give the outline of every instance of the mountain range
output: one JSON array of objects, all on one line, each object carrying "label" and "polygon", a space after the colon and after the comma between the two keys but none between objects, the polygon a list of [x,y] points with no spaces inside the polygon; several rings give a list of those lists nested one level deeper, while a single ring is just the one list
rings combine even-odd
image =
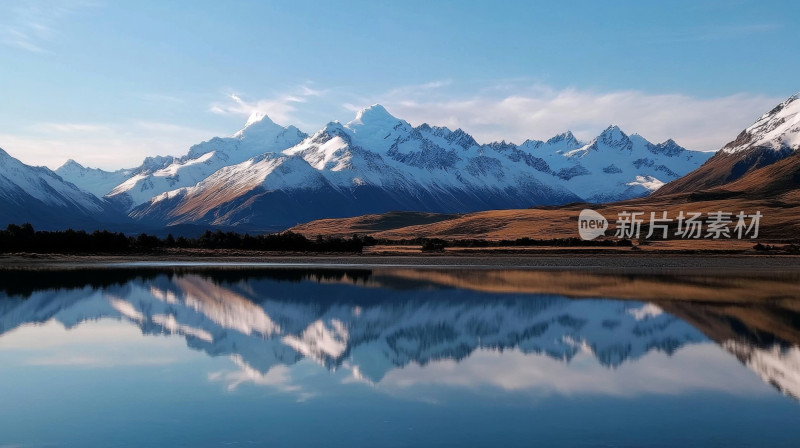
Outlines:
[{"label": "mountain range", "polygon": [[[732,212],[762,213],[759,238],[795,242],[800,228],[797,218],[800,214],[800,94],[792,96],[762,116],[696,169],[664,185],[648,196],[588,206],[603,215],[612,223],[607,235],[614,233],[614,221],[620,212],[640,211],[646,214],[667,212],[669,217],[675,218],[681,211],[707,213],[719,211]],[[506,239],[524,238],[563,238],[578,237],[574,221],[587,204],[568,204],[561,207],[487,211],[460,215],[425,216],[421,219],[401,213],[371,215],[352,218],[320,220],[297,226],[292,230],[309,235],[362,233],[389,239],[413,238],[418,235],[451,239],[470,238]],[[589,176],[576,178],[577,182],[589,181]],[[586,191],[593,191],[588,184],[583,184]],[[576,151],[586,152],[586,147]],[[604,142],[600,137],[595,143]]]},{"label": "mountain range", "polygon": [[[154,228],[184,224],[260,230],[280,229],[316,219],[346,217],[397,210],[444,213],[463,213],[494,209],[506,209],[584,201],[603,202],[644,196],[700,166],[712,154],[686,150],[670,140],[655,145],[637,134],[629,135],[612,125],[589,142],[581,142],[569,131],[545,141],[528,140],[519,145],[503,142],[480,144],[464,130],[425,125],[415,127],[391,114],[379,104],[359,111],[355,119],[345,124],[332,122],[310,136],[291,126],[280,126],[263,114],[253,114],[242,129],[230,137],[218,137],[191,147],[184,157],[149,157],[139,167],[110,171],[87,168],[72,159],[55,171],[30,167],[30,172],[60,180],[81,202],[91,192],[97,213],[87,223],[105,221],[110,213],[117,218],[122,214],[141,227]],[[52,216],[36,217],[9,209],[0,216],[5,223],[31,221],[37,228],[67,227]],[[21,189],[12,181],[2,185],[0,194]],[[17,195],[17,204],[23,204],[25,198]]]}]

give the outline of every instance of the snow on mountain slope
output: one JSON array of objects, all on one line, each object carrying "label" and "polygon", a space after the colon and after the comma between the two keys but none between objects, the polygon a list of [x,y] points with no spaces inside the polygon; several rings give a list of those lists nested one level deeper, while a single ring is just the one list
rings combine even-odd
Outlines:
[{"label": "snow on mountain slope", "polygon": [[85,167],[71,159],[54,171],[63,179],[100,198],[104,196],[108,193],[115,187],[128,179],[135,174],[136,169],[123,169],[111,172],[98,169]]},{"label": "snow on mountain slope", "polygon": [[578,201],[604,202],[643,196],[700,165],[709,155],[685,150],[671,140],[655,145],[637,135],[629,136],[613,125],[588,144],[578,141],[570,131],[544,141],[529,140],[520,145],[503,142],[480,144],[464,131],[424,124],[414,127],[377,104],[359,111],[353,120],[345,124],[333,121],[309,137],[293,127],[280,127],[263,114],[253,114],[243,129],[230,138],[216,138],[192,147],[186,157],[158,159],[135,169],[111,173],[84,169],[75,163],[61,168],[72,180],[97,194],[126,173],[131,175],[112,189],[106,198],[131,216],[154,225],[189,223],[271,229],[323,218],[345,217],[396,210],[454,213],[560,204]]},{"label": "snow on mountain slope", "polygon": [[235,165],[222,168],[196,185],[167,192],[155,197],[149,202],[132,210],[131,217],[146,220],[164,216],[169,224],[195,223],[200,222],[214,225],[241,226],[252,225],[259,212],[269,215],[264,226],[268,227],[274,223],[295,222],[296,217],[310,216],[321,211],[333,213],[331,209],[341,202],[322,175],[300,158],[283,156],[275,153],[266,153]]},{"label": "snow on mountain slope", "polygon": [[800,100],[800,93],[797,93],[762,116],[752,125],[743,131],[737,139],[727,145],[721,150],[725,153],[734,153],[744,151],[752,147],[765,147],[780,151],[789,149],[793,151],[800,149]]},{"label": "snow on mountain slope", "polygon": [[64,229],[68,227],[83,228],[97,228],[100,222],[123,222],[125,217],[117,213],[104,201],[66,181],[48,168],[27,166],[0,149],[0,227],[11,223],[20,224],[29,222],[39,229]]},{"label": "snow on mountain slope", "polygon": [[192,147],[186,156],[172,160],[167,164],[154,170],[142,169],[136,170],[136,174],[113,188],[107,195],[110,201],[125,209],[129,210],[165,192],[195,185],[221,168],[237,164],[257,155],[272,151],[279,151],[295,145],[307,136],[293,126],[283,127],[273,122],[264,114],[254,113],[242,129],[229,138],[215,138]]},{"label": "snow on mountain slope", "polygon": [[573,191],[581,191],[583,199],[590,202],[607,202],[628,199],[647,195],[661,187],[665,183],[676,179],[698,167],[714,154],[690,151],[680,147],[672,139],[659,144],[653,144],[637,134],[629,136],[616,126],[610,126],[591,142],[579,148],[564,152],[559,151],[555,153],[564,157],[550,157],[546,158],[559,178],[563,179]]},{"label": "snow on mountain slope", "polygon": [[[167,224],[200,222],[218,225],[247,225],[253,227],[287,226],[325,217],[340,217],[399,210],[438,211],[459,212],[566,202],[579,199],[548,176],[545,183],[535,175],[537,165],[529,166],[524,162],[536,159],[528,155],[489,153],[464,132],[424,126],[415,128],[391,116],[379,105],[359,112],[357,119],[345,125],[333,122],[295,146],[282,152],[283,159],[265,155],[218,172],[191,188],[169,192],[132,211],[132,217]],[[263,158],[279,161],[281,170],[258,171]],[[251,172],[262,172],[266,174],[253,176]]]},{"label": "snow on mountain slope", "polygon": [[373,151],[381,153],[387,151],[397,138],[403,136],[412,130],[410,124],[393,116],[381,105],[375,104],[358,112],[354,120],[347,123],[345,127],[349,130],[355,144]]},{"label": "snow on mountain slope", "polygon": [[700,190],[724,186],[739,179],[756,170],[775,163],[795,154],[800,150],[800,93],[792,96],[762,116],[752,125],[744,130],[732,141],[727,144],[703,165],[685,176],[664,186],[657,194],[661,195],[680,193],[694,193]]}]

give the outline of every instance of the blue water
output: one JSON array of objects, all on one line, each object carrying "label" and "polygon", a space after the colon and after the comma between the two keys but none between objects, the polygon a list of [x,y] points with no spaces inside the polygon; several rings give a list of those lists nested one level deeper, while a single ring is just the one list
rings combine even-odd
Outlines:
[{"label": "blue water", "polygon": [[127,271],[109,282],[92,275],[58,276],[42,273],[36,281],[7,287],[0,297],[0,447],[216,447],[231,446],[304,447],[404,446],[551,447],[799,446],[800,406],[794,395],[798,388],[798,346],[708,307],[680,311],[688,316],[703,316],[714,325],[695,325],[670,313],[668,304],[598,297],[576,299],[550,294],[487,292],[451,286],[425,276],[418,278],[373,271],[269,270],[234,273],[207,269],[164,271]]}]

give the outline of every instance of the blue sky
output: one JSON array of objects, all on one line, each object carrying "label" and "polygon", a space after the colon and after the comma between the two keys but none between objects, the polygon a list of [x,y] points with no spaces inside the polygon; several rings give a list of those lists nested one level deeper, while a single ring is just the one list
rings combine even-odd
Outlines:
[{"label": "blue sky", "polygon": [[690,149],[717,150],[762,113],[800,89],[796,79],[800,63],[793,44],[800,3],[793,1],[690,1],[660,2],[622,1],[497,2],[485,1],[388,2],[366,1],[219,1],[1,0],[0,19],[0,146],[25,162],[56,167],[70,157],[92,166],[111,168],[137,165],[145,155],[185,153],[192,143],[237,131],[252,111],[266,111],[275,121],[311,132],[332,120],[349,121],[357,109],[380,101],[391,113],[416,125],[423,122],[464,128],[480,141],[542,139],[568,129],[588,140],[612,123],[656,141],[672,137]]}]

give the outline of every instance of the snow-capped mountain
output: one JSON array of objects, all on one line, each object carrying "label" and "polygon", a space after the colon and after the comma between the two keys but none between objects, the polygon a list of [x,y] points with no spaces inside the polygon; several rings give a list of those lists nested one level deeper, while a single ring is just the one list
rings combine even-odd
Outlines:
[{"label": "snow-capped mountain", "polygon": [[237,164],[257,155],[282,150],[300,142],[306,135],[293,126],[283,127],[273,122],[265,114],[253,113],[245,126],[231,137],[223,138],[217,137],[191,147],[187,155],[179,158],[173,157],[148,157],[140,167],[111,172],[85,168],[73,161],[68,162],[56,171],[61,174],[68,180],[100,197],[104,196],[121,210],[126,211],[168,191],[183,187],[193,186],[221,168]]},{"label": "snow-capped mountain", "polygon": [[646,195],[701,165],[712,154],[689,151],[670,140],[656,145],[635,134],[629,136],[614,125],[586,144],[567,131],[546,141],[528,140],[519,145],[503,142],[480,144],[463,130],[422,124],[416,127],[392,115],[380,104],[363,109],[349,123],[332,122],[310,136],[292,126],[282,127],[263,114],[253,114],[242,129],[229,138],[215,138],[192,147],[186,156],[149,158],[139,167],[111,172],[85,168],[72,160],[57,170],[67,180],[109,202],[132,217],[150,226],[189,224],[239,227],[260,230],[284,228],[316,219],[345,217],[399,211],[464,213],[494,209],[524,208],[540,205],[556,205],[579,201],[604,202],[628,199]]},{"label": "snow-capped mountain", "polygon": [[727,153],[735,153],[745,151],[753,147],[771,148],[776,151],[797,151],[800,147],[800,100],[800,93],[797,93],[762,116],[752,125],[746,129],[733,141],[723,147],[722,152]]},{"label": "snow-capped mountain", "polygon": [[[581,194],[582,199],[589,202],[609,202],[645,196],[660,188],[664,183],[674,180],[696,168],[712,156],[712,153],[689,151],[681,147],[671,139],[659,144],[653,144],[637,134],[628,136],[618,126],[610,126],[588,144],[570,150],[568,145],[546,155],[544,159],[550,165],[556,176],[563,180],[569,188]],[[575,139],[570,134],[561,141],[571,142]]]},{"label": "snow-capped mountain", "polygon": [[720,186],[733,182],[760,168],[771,165],[798,153],[800,149],[800,93],[792,96],[762,116],[752,125],[744,130],[732,141],[727,144],[703,165],[694,171],[661,189],[658,194],[663,195],[675,193],[689,193]]},{"label": "snow-capped mountain", "polygon": [[568,202],[580,199],[561,185],[540,159],[513,148],[489,148],[478,145],[467,133],[424,125],[416,128],[392,116],[382,107],[377,105],[360,111],[354,120],[344,125],[335,121],[298,144],[277,154],[264,154],[218,171],[193,187],[170,191],[133,210],[130,216],[157,224],[196,223],[258,227],[287,226],[324,217],[340,217],[397,210],[459,212]]},{"label": "snow-capped mountain", "polygon": [[111,172],[95,168],[85,167],[71,159],[54,171],[57,174],[66,181],[74,184],[100,198],[104,196],[117,186],[136,174],[137,169],[122,169]]},{"label": "snow-capped mountain", "polygon": [[129,219],[115,210],[106,202],[64,180],[50,169],[43,167],[32,167],[21,162],[0,149],[0,225],[31,223],[36,229],[64,229],[68,228],[93,229],[101,227],[103,223],[118,223],[125,222]]},{"label": "snow-capped mountain", "polygon": [[[637,135],[629,137],[616,127],[611,127],[586,145],[568,132],[544,141],[527,141],[520,145],[503,142],[482,145],[461,129],[454,130],[423,124],[417,127],[393,116],[382,106],[374,105],[360,111],[350,123],[333,122],[298,143],[279,152],[258,154],[236,163],[231,158],[210,164],[213,169],[224,163],[230,164],[210,174],[207,169],[183,179],[184,188],[167,188],[173,178],[169,173],[176,167],[201,164],[216,153],[192,150],[188,162],[178,161],[173,167],[161,171],[159,188],[140,189],[142,178],[135,176],[113,191],[108,197],[132,197],[130,215],[154,226],[187,223],[255,228],[285,227],[315,219],[353,216],[397,210],[456,213],[509,208],[524,208],[536,205],[555,205],[578,201],[610,201],[642,196],[700,165],[710,155],[686,150],[670,140],[656,145]],[[137,205],[157,190],[164,191]]]},{"label": "snow-capped mountain", "polygon": [[139,175],[147,175],[166,168],[174,163],[179,159],[170,156],[145,157],[142,164],[138,167],[113,171],[105,171],[101,169],[85,167],[72,159],[68,160],[65,164],[55,170],[63,179],[76,185],[100,198],[104,197],[121,184],[133,177]]}]

